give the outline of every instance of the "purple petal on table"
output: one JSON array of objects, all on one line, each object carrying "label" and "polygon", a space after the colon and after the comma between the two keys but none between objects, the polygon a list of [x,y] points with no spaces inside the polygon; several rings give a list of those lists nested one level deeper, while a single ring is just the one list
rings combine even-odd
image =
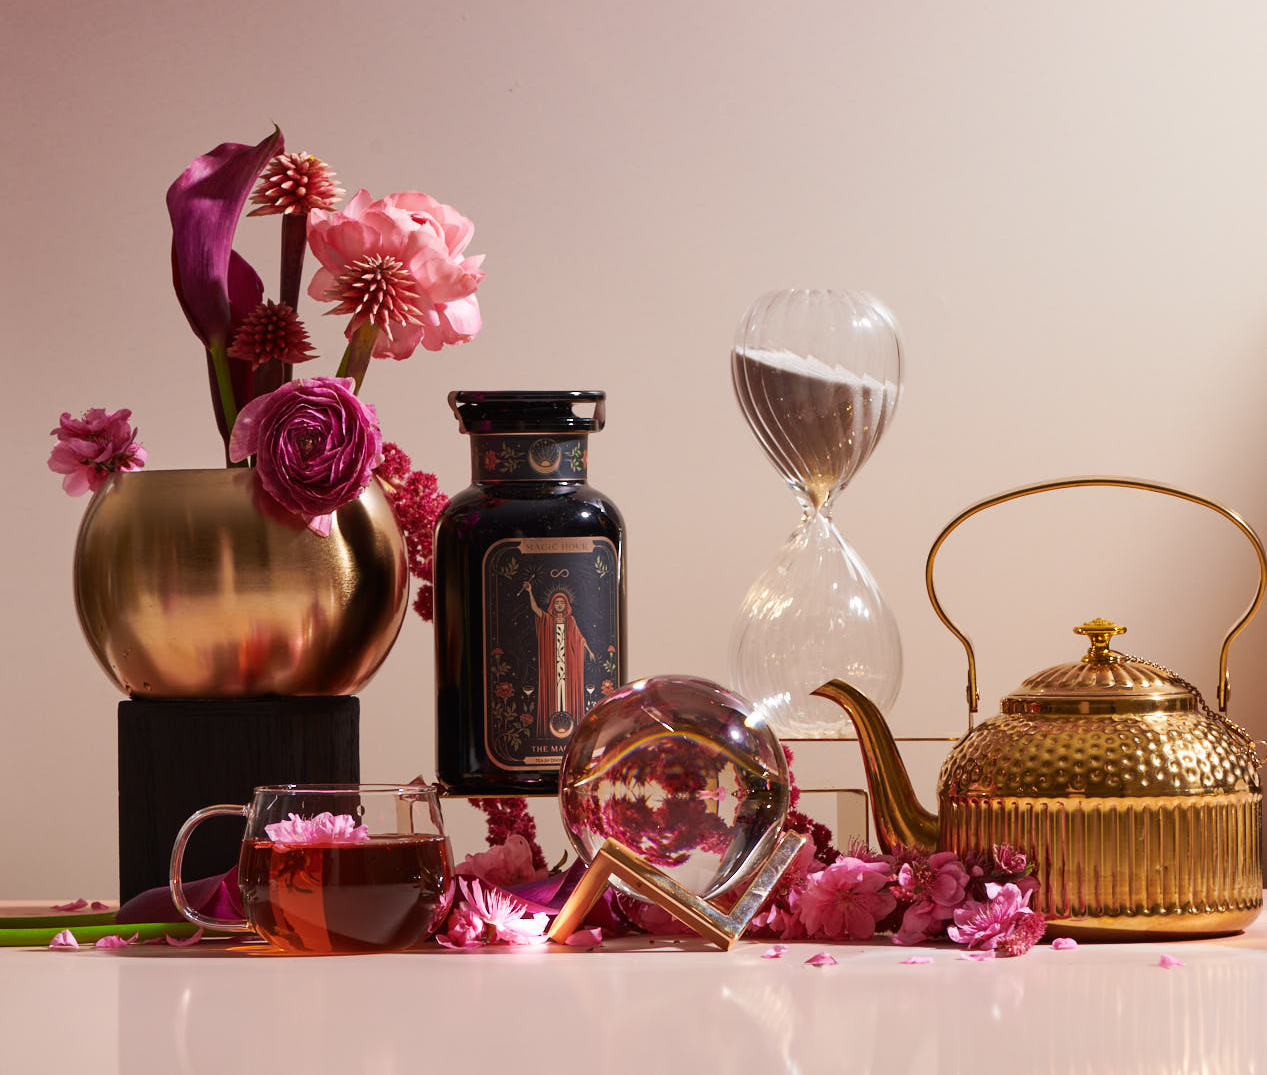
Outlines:
[{"label": "purple petal on table", "polygon": [[193,160],[167,191],[167,203],[173,229],[173,277],[178,299],[196,335],[208,346],[215,342],[227,347],[231,331],[230,265],[234,235],[244,205],[254,183],[269,160],[285,148],[281,132],[276,126],[273,133],[255,146],[226,143]]},{"label": "purple petal on table", "polygon": [[509,891],[526,904],[529,913],[544,913],[553,915],[559,912],[587,869],[585,863],[577,859],[567,871],[548,876],[542,879],[525,883],[511,887]]},{"label": "purple petal on table", "polygon": [[[232,919],[243,918],[237,882],[237,870],[236,866],[226,874],[184,883],[183,888],[186,901],[196,910],[209,917]],[[145,891],[123,904],[116,916],[116,923],[123,924],[158,922],[178,922],[183,918],[172,901],[169,887],[163,886]]]},{"label": "purple petal on table", "polygon": [[824,951],[816,954],[805,961],[805,965],[815,967],[820,967],[837,965],[837,962],[831,955]]}]

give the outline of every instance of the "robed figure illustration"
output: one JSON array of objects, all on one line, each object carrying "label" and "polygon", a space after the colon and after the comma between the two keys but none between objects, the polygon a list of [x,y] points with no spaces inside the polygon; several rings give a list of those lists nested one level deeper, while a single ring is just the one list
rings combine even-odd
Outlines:
[{"label": "robed figure illustration", "polygon": [[529,582],[525,581],[520,591],[527,593],[537,624],[538,658],[537,735],[568,736],[585,712],[584,661],[586,654],[593,661],[596,657],[576,624],[569,595],[561,590],[550,593],[544,610],[538,605]]}]

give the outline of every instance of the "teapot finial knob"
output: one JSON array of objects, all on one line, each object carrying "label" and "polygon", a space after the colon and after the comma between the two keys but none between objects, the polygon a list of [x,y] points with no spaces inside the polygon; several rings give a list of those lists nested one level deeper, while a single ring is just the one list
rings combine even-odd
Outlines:
[{"label": "teapot finial knob", "polygon": [[1126,633],[1127,628],[1102,618],[1096,618],[1074,628],[1073,632],[1088,637],[1091,642],[1091,648],[1083,658],[1084,663],[1117,661],[1117,656],[1109,648],[1109,642],[1116,635]]}]

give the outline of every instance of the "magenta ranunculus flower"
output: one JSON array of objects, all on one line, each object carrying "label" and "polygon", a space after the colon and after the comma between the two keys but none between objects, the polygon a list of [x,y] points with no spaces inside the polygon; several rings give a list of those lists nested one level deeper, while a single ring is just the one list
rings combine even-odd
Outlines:
[{"label": "magenta ranunculus flower", "polygon": [[330,532],[333,512],[361,495],[382,457],[382,440],[374,407],[359,400],[353,393],[354,382],[347,378],[319,377],[294,381],[253,400],[240,410],[231,435],[230,458],[236,463],[255,455],[257,475],[265,491],[284,508],[301,516],[311,530],[326,537]]},{"label": "magenta ranunculus flower", "polygon": [[469,341],[482,326],[475,290],[485,274],[479,268],[484,256],[463,257],[474,230],[472,222],[455,209],[421,192],[398,192],[376,201],[362,188],[339,213],[313,209],[308,216],[308,242],[321,265],[307,289],[311,298],[339,303],[330,313],[351,315],[346,334],[350,338],[361,325],[371,321],[379,330],[372,353],[375,357],[408,358],[419,345],[436,352],[445,345]]},{"label": "magenta ranunculus flower", "polygon": [[130,424],[131,411],[127,409],[109,412],[101,408],[91,408],[77,420],[65,411],[61,416],[59,426],[50,432],[58,439],[48,459],[49,469],[64,475],[63,488],[68,494],[76,496],[97,491],[111,472],[141,470],[147,459],[146,449],[134,441],[138,433]]}]

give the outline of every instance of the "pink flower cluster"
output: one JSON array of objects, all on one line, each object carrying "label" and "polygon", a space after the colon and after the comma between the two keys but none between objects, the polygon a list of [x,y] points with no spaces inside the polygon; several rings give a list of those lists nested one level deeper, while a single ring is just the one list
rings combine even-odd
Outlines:
[{"label": "pink flower cluster", "polygon": [[68,412],[62,413],[58,427],[50,432],[58,439],[48,459],[48,469],[63,475],[63,488],[69,494],[75,496],[97,491],[110,473],[142,469],[147,459],[147,450],[136,442],[137,431],[130,425],[131,410],[127,409],[108,412],[102,408],[90,408],[77,420]]},{"label": "pink flower cluster", "polygon": [[265,825],[265,833],[276,847],[307,846],[312,845],[329,846],[353,845],[367,842],[371,839],[367,827],[362,824],[358,825],[355,818],[348,814],[334,815],[329,812],[323,812],[309,818],[290,813],[287,820]]},{"label": "pink flower cluster", "polygon": [[383,443],[383,460],[375,472],[384,484],[396,519],[405,537],[411,574],[421,581],[413,606],[425,622],[432,620],[433,604],[433,571],[434,533],[437,520],[448,499],[439,489],[435,474],[413,470],[410,457],[393,442]]},{"label": "pink flower cluster", "polygon": [[892,932],[895,944],[912,945],[945,936],[972,949],[1008,956],[1024,954],[1043,935],[1046,924],[1042,915],[1028,908],[1036,883],[1028,874],[1025,856],[1012,848],[996,846],[988,860],[966,862],[953,853],[903,850],[892,856],[879,855],[857,845],[824,867],[809,844],[799,854],[750,926],[750,935],[783,939],[869,940],[877,932]]}]

